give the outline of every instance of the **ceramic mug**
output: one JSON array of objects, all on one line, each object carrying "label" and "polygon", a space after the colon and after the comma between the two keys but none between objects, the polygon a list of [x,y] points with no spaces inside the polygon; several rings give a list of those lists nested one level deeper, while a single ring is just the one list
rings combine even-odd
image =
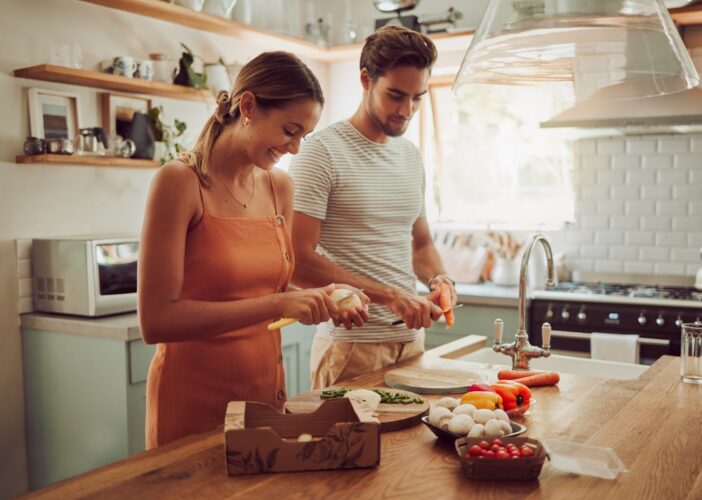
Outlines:
[{"label": "ceramic mug", "polygon": [[150,60],[152,64],[153,72],[153,80],[158,82],[169,83],[173,83],[173,79],[175,67],[171,59],[168,58],[166,54],[154,53],[150,55]]},{"label": "ceramic mug", "polygon": [[153,61],[149,60],[143,60],[138,63],[137,71],[134,76],[144,80],[152,81],[154,74],[154,68]]},{"label": "ceramic mug", "polygon": [[112,66],[113,70],[113,74],[120,76],[133,77],[137,69],[137,65],[133,58],[121,56],[113,58],[113,62]]}]

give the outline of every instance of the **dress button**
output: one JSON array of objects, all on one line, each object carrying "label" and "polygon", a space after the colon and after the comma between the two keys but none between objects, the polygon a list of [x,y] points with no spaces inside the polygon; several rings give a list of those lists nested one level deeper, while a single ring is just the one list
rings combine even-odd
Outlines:
[{"label": "dress button", "polygon": [[285,398],[285,394],[284,391],[280,390],[277,394],[277,399],[281,401]]},{"label": "dress button", "polygon": [[290,256],[289,252],[285,252],[284,256],[285,256],[286,261],[289,261],[290,260]]},{"label": "dress button", "polygon": [[283,362],[283,357],[284,356],[280,355],[278,357],[278,362],[279,364]]},{"label": "dress button", "polygon": [[283,224],[283,217],[281,216],[277,216],[276,219],[277,224],[280,226],[284,225]]}]

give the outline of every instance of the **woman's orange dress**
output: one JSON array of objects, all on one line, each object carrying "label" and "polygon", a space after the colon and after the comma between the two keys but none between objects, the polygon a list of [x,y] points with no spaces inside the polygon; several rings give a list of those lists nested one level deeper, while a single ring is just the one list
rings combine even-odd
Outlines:
[{"label": "woman's orange dress", "polygon": [[[284,369],[282,361],[280,330],[269,332],[267,328],[268,320],[254,325],[203,340],[158,344],[148,372],[146,408],[146,448],[151,449],[187,435],[208,431],[223,423],[228,401],[243,400],[264,402],[281,409],[286,399]],[[264,296],[285,290],[291,279],[294,265],[292,248],[283,217],[279,212],[272,178],[269,173],[275,207],[276,216],[221,218],[209,215],[203,210],[201,221],[186,235],[185,266],[181,299],[212,301],[228,301]]]}]

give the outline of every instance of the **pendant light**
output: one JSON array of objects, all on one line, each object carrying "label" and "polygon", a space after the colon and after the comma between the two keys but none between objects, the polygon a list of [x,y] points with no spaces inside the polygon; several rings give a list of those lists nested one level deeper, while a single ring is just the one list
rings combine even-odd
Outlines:
[{"label": "pendant light", "polygon": [[481,23],[464,58],[453,88],[460,95],[467,85],[518,86],[571,85],[577,101],[596,95],[611,100],[647,97],[678,92],[697,86],[699,77],[670,16],[660,0],[491,0]]}]

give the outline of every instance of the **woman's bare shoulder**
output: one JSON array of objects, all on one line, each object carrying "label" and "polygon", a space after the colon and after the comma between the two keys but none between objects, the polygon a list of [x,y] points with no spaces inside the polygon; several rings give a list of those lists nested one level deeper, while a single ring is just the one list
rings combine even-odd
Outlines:
[{"label": "woman's bare shoulder", "polygon": [[159,168],[154,177],[154,182],[161,184],[165,184],[171,187],[184,187],[196,186],[199,182],[198,176],[192,168],[186,164],[178,160],[174,160],[169,162],[168,162]]},{"label": "woman's bare shoulder", "polygon": [[293,180],[291,176],[286,172],[278,168],[274,168],[270,171],[274,183],[276,187],[284,192],[292,192],[293,188]]}]

